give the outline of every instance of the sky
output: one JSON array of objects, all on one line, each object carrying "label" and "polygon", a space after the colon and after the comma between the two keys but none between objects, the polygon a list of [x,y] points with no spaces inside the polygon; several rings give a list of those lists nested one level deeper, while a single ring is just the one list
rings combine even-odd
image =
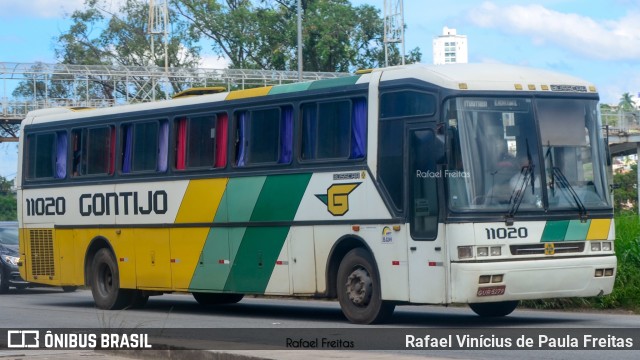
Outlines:
[{"label": "sky", "polygon": [[[458,34],[466,35],[468,39],[469,63],[502,63],[529,66],[562,72],[588,80],[597,86],[602,103],[617,104],[622,94],[628,92],[638,99],[640,91],[640,0],[542,0],[532,1],[510,0],[459,0],[453,1],[431,0],[404,0],[405,38],[406,52],[418,46],[422,53],[422,63],[432,63],[432,38],[441,34],[443,27],[455,28]],[[52,40],[71,25],[66,16],[74,10],[82,8],[84,0],[0,0],[0,62],[25,63],[41,62],[56,63]],[[0,176],[15,177],[15,145],[0,145]],[[218,67],[223,63],[209,49],[202,62],[202,67]],[[384,0],[350,0],[356,6],[367,4],[383,9]],[[122,0],[104,0],[114,11]],[[7,96],[4,91],[0,87],[0,98]],[[398,0],[387,0],[392,3]]]}]

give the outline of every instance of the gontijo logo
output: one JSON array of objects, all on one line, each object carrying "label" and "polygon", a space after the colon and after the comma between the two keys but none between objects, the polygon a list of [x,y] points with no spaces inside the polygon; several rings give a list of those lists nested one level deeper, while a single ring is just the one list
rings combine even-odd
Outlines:
[{"label": "gontijo logo", "polygon": [[333,184],[329,187],[326,194],[316,194],[315,196],[327,206],[327,210],[334,216],[341,216],[348,212],[349,208],[348,195],[356,189],[362,182],[356,183]]}]

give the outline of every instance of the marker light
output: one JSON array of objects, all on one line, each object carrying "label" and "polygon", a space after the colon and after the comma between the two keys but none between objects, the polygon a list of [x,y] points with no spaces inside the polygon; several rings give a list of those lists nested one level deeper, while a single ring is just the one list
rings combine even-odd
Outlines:
[{"label": "marker light", "polygon": [[473,247],[471,246],[459,246],[458,249],[458,258],[461,259],[465,259],[472,258],[473,256]]},{"label": "marker light", "polygon": [[501,256],[501,247],[497,246],[494,246],[489,249],[491,250],[490,252],[491,256]]},{"label": "marker light", "polygon": [[478,247],[477,250],[477,256],[480,257],[485,257],[489,255],[488,248],[489,247]]}]

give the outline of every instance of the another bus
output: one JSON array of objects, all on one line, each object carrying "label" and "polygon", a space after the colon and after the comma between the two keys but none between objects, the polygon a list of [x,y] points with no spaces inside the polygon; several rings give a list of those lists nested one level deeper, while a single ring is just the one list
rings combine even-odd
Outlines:
[{"label": "another bus", "polygon": [[27,281],[67,287],[90,286],[98,309],[120,309],[144,306],[149,296],[172,292],[191,292],[199,304],[235,303],[247,294],[337,298],[346,318],[355,323],[373,323],[388,320],[396,305],[464,303],[481,316],[508,316],[523,299],[596,296],[611,293],[616,272],[612,208],[595,85],[576,78],[542,70],[495,64],[453,64],[441,66],[413,65],[379,69],[341,78],[209,94],[95,110],[57,109],[34,111],[22,122],[17,182],[19,208],[21,276]]}]

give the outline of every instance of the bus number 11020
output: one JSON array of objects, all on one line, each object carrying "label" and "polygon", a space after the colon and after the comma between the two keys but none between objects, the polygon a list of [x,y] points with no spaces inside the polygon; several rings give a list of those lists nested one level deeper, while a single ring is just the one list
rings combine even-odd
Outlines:
[{"label": "bus number 11020", "polygon": [[485,228],[486,234],[488,240],[503,239],[516,239],[520,238],[522,239],[528,237],[528,232],[527,228],[523,227],[516,228],[512,227],[508,228],[504,228],[500,227],[501,228]]}]

